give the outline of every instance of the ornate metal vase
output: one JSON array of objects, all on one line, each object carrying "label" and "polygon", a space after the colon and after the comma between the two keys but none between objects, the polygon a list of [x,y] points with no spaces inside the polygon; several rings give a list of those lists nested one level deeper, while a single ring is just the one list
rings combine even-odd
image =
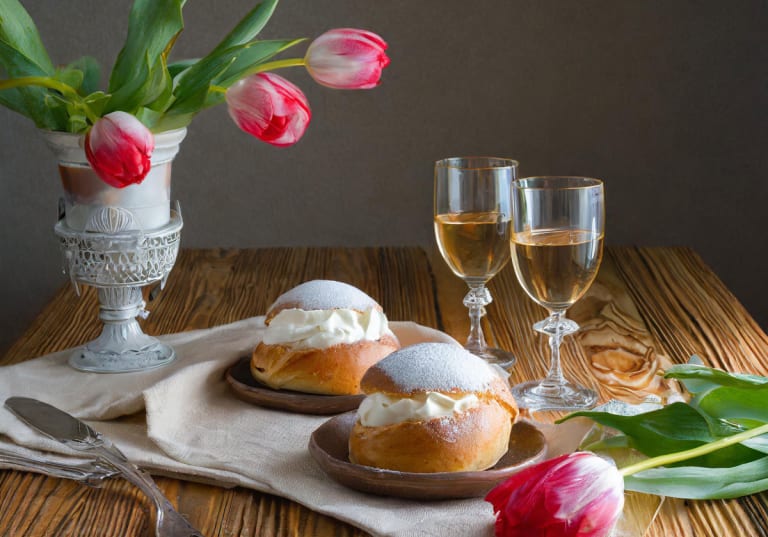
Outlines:
[{"label": "ornate metal vase", "polygon": [[99,316],[104,325],[98,338],[77,349],[70,357],[69,364],[79,370],[106,373],[140,371],[165,365],[175,359],[175,352],[171,347],[143,333],[136,317],[147,318],[141,287],[158,282],[163,288],[177,257],[183,223],[178,202],[172,210],[170,200],[171,164],[186,133],[185,128],[156,135],[151,170],[142,183],[116,189],[103,182],[88,165],[83,148],[81,136],[58,132],[44,132],[45,139],[58,159],[64,195],[60,203],[60,218],[53,229],[60,241],[64,267],[78,295],[82,284],[97,287],[100,306]]}]

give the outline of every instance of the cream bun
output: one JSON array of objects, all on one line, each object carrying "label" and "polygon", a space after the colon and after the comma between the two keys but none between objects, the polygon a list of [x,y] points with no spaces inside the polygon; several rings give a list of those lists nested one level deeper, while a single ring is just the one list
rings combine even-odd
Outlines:
[{"label": "cream bun", "polygon": [[355,287],[345,283],[328,280],[314,280],[303,283],[280,296],[267,311],[264,337],[251,356],[251,372],[255,379],[274,389],[287,389],[314,394],[347,395],[360,393],[360,380],[369,367],[400,347],[398,340],[389,328],[387,319],[381,307],[374,299]]},{"label": "cream bun", "polygon": [[396,351],[369,369],[362,379],[361,386],[366,397],[358,409],[358,418],[351,432],[349,443],[350,461],[357,464],[406,472],[447,472],[483,470],[494,465],[507,451],[511,428],[518,414],[518,409],[506,379],[484,361],[456,345],[445,343],[420,343]]}]

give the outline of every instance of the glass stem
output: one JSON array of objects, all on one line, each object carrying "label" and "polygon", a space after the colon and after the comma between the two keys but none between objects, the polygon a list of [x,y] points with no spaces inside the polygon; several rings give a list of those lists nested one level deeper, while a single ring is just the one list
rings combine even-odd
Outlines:
[{"label": "glass stem", "polygon": [[487,347],[481,324],[481,319],[486,313],[485,306],[491,303],[492,299],[490,293],[484,285],[484,283],[478,284],[468,284],[470,289],[463,302],[465,306],[469,309],[470,327],[470,332],[465,347],[472,352],[483,352]]},{"label": "glass stem", "polygon": [[550,367],[546,379],[542,380],[542,385],[546,388],[553,388],[561,386],[565,381],[562,373],[560,357],[560,348],[563,338],[562,321],[565,311],[556,311],[551,313],[548,323],[552,325],[553,329],[549,336],[550,356]]}]

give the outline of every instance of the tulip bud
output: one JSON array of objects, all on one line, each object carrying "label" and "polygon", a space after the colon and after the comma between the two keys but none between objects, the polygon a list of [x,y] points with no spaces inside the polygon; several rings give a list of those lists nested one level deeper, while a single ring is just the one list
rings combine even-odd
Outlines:
[{"label": "tulip bud", "polygon": [[305,63],[310,74],[318,84],[337,89],[368,89],[379,85],[382,71],[391,61],[385,53],[388,44],[375,33],[357,29],[333,29],[321,35],[310,44],[305,57]]},{"label": "tulip bud", "polygon": [[587,452],[576,452],[548,460],[523,470],[491,490],[485,499],[492,504],[497,517],[495,531],[496,537],[607,537],[618,520],[623,507],[623,478],[615,466],[609,461]]},{"label": "tulip bud", "polygon": [[141,183],[151,169],[151,155],[154,148],[154,138],[151,132],[133,115],[120,111],[115,111],[104,116],[95,122],[85,137],[85,153],[90,166],[104,182],[118,189],[133,184]]},{"label": "tulip bud", "polygon": [[227,90],[226,97],[229,113],[239,128],[265,142],[281,147],[293,145],[302,137],[311,119],[311,113],[307,99],[299,88],[284,78],[271,73],[258,73],[239,81]]}]

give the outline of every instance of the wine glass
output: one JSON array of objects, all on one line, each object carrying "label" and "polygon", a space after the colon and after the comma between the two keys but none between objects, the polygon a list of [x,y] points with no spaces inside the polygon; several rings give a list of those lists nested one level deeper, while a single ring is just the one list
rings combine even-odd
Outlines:
[{"label": "wine glass", "polygon": [[517,162],[509,159],[490,157],[459,157],[440,160],[435,163],[434,209],[434,224],[436,239],[441,255],[453,272],[467,283],[469,290],[462,303],[469,309],[470,333],[464,348],[490,362],[506,368],[514,364],[515,358],[510,352],[487,346],[480,322],[486,312],[485,307],[493,300],[485,284],[506,265],[510,258],[509,242],[511,226],[511,188],[517,174]]},{"label": "wine glass", "polygon": [[584,294],[593,282],[602,258],[604,234],[604,189],[601,180],[581,177],[532,177],[516,181],[512,188],[513,226],[511,244],[513,266],[519,282],[530,297],[549,311],[549,317],[533,325],[534,329],[549,336],[551,355],[550,369],[545,379],[526,382],[512,388],[519,407],[537,410],[569,410],[592,407],[598,398],[595,392],[565,379],[562,373],[560,361],[560,346],[563,337],[577,331],[580,327],[573,321],[565,318],[566,310]]}]

